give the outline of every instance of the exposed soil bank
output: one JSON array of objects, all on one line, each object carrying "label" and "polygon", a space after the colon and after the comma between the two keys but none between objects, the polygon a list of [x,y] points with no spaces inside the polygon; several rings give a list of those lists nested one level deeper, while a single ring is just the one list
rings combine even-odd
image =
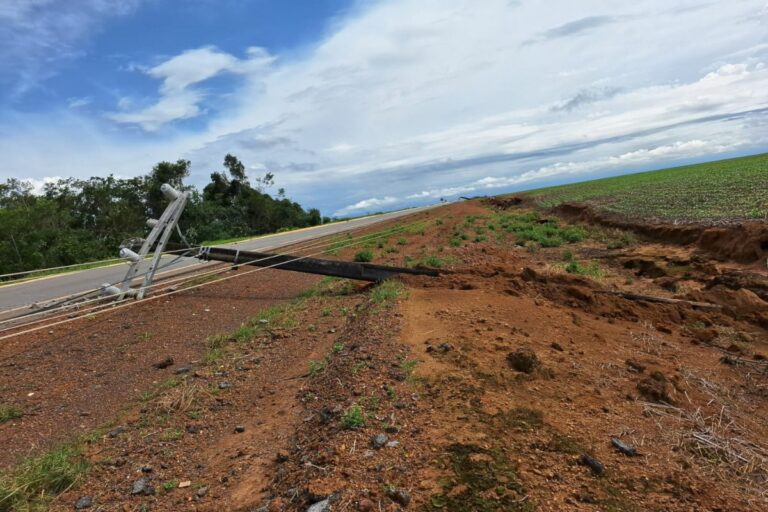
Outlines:
[{"label": "exposed soil bank", "polygon": [[684,245],[695,245],[720,260],[730,260],[742,263],[752,263],[768,257],[768,225],[764,222],[743,222],[722,226],[712,226],[700,224],[647,223],[620,218],[616,216],[600,212],[588,205],[565,203],[553,208],[556,214],[570,219],[632,231],[655,240]]}]

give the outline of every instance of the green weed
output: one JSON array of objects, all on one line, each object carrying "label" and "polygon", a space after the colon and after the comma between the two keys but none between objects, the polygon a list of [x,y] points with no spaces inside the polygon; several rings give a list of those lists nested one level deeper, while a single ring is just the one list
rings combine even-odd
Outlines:
[{"label": "green weed", "polygon": [[0,405],[0,424],[7,422],[13,419],[19,418],[23,416],[23,410],[15,406]]},{"label": "green weed", "polygon": [[365,249],[356,253],[354,256],[354,262],[371,262],[374,258],[373,252],[369,249]]},{"label": "green weed", "polygon": [[172,429],[165,430],[161,436],[161,439],[167,442],[180,440],[184,435],[183,431],[177,428],[172,428]]},{"label": "green weed", "polygon": [[16,468],[0,472],[0,512],[43,510],[47,510],[47,504],[57,495],[74,485],[88,471],[89,465],[78,447],[69,445],[56,448],[40,456],[28,459],[20,463]]},{"label": "green weed", "polygon": [[347,410],[342,417],[342,424],[344,428],[351,429],[355,429],[363,427],[365,424],[365,416],[362,408],[358,405],[354,405],[347,409]]},{"label": "green weed", "polygon": [[392,280],[387,280],[378,284],[371,292],[371,300],[376,303],[381,304],[389,303],[398,299],[405,291],[405,286],[400,281]]},{"label": "green weed", "polygon": [[324,359],[319,361],[311,360],[309,362],[309,376],[313,377],[319,374],[325,369],[327,365],[327,361]]},{"label": "green weed", "polygon": [[601,278],[604,274],[600,267],[598,263],[594,261],[585,266],[575,261],[572,261],[566,265],[565,270],[566,272],[574,274],[587,276],[595,278]]}]

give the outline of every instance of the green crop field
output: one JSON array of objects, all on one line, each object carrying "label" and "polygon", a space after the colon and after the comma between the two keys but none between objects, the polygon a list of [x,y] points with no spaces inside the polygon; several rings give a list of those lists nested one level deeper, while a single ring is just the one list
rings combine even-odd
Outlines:
[{"label": "green crop field", "polygon": [[564,203],[588,203],[601,210],[633,218],[687,221],[709,221],[735,219],[768,219],[768,153],[760,155],[634,174],[536,190],[525,193],[543,207],[552,207]]}]

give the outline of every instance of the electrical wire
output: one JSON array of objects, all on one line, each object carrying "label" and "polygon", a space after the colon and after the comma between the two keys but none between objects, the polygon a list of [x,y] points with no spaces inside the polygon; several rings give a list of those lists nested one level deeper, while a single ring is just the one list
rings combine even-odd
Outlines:
[{"label": "electrical wire", "polygon": [[[78,314],[78,316],[68,320],[73,320],[95,314],[95,310],[109,308],[115,309],[114,306],[125,302],[132,301],[134,297],[127,297],[116,302],[112,302],[95,306],[81,310],[66,313],[52,317],[46,317],[19,325],[15,325],[0,331],[0,333],[19,329],[45,321],[55,320],[55,319],[74,314]],[[341,248],[356,245],[365,241],[391,235],[404,230],[423,221],[419,221],[409,225],[396,227],[375,235],[362,235],[358,237],[349,238],[343,241],[348,242],[339,246]],[[233,266],[228,265],[224,268],[198,274],[190,277],[189,281],[214,274],[220,274],[241,266],[272,259],[279,256],[289,256],[289,254],[275,254],[267,257],[254,259],[249,261],[245,261]],[[298,250],[305,250],[319,246],[330,246],[338,242],[338,241],[316,241]],[[188,278],[184,277],[156,283],[143,288],[144,290],[160,286],[167,286],[173,282],[181,281]],[[0,340],[25,332],[30,332],[50,326],[56,325],[61,322],[56,322],[52,324],[47,324],[34,329],[20,332],[0,338]],[[63,309],[77,307],[89,302],[106,299],[111,297],[102,297],[79,303],[75,305],[62,306]],[[261,268],[272,268],[287,263],[310,257],[311,255],[306,255],[298,258]],[[37,312],[32,314],[7,320],[0,322],[0,325],[6,323],[42,313],[43,312]],[[313,255],[320,254],[326,250],[311,254]],[[250,271],[239,275],[247,275]],[[143,302],[144,299],[133,303]],[[137,291],[142,288],[134,289]],[[50,310],[44,312],[50,313]],[[351,243],[354,240],[358,241]]]},{"label": "electrical wire", "polygon": [[[74,264],[30,270],[3,274],[0,274],[0,280],[8,277],[12,277],[37,273],[41,273],[56,270],[71,268],[83,266],[112,262],[118,263],[126,260],[119,258],[109,258],[111,259],[98,260]],[[178,249],[169,251],[165,251],[161,254],[171,254],[177,252],[182,252],[188,250],[188,248]],[[14,281],[7,282],[2,284],[10,284]]]},{"label": "electrical wire", "polygon": [[[58,309],[64,310],[69,309],[77,309],[77,312],[70,312],[55,316],[49,316],[19,325],[14,325],[5,329],[0,331],[0,334],[7,331],[14,330],[41,322],[72,315],[79,312],[83,317],[86,312],[111,306],[134,299],[130,296],[115,302],[90,307],[83,310],[78,307],[91,302],[106,300],[113,297],[106,296],[96,298],[70,305],[61,306]],[[218,268],[211,271],[196,274],[189,279],[198,279],[207,275],[224,273],[234,268],[252,263],[264,261],[280,256],[287,256],[290,254],[276,254],[266,257],[245,261],[233,266],[223,265],[224,268]],[[185,280],[188,277],[182,277],[151,284],[143,289],[148,289],[160,286],[167,286],[172,283]],[[296,250],[306,250],[318,246],[330,246],[338,241],[314,241],[308,245]],[[45,313],[50,313],[51,309],[44,312],[38,312],[2,321],[0,325],[11,322]],[[383,232],[376,236],[390,236],[408,228],[410,226],[400,226]],[[358,237],[349,238],[345,240],[347,242],[358,239],[361,241],[372,235],[362,235]]]},{"label": "electrical wire", "polygon": [[[59,310],[75,309],[90,303],[110,299],[111,297],[107,295],[72,303],[72,301],[99,291],[103,288],[102,287],[90,289],[85,291],[55,299],[59,303],[50,303],[33,312],[17,316],[0,321],[0,325],[16,321],[23,319],[41,315]],[[166,268],[179,260],[181,256],[178,257],[167,263],[157,268],[159,269]],[[20,307],[0,312],[5,313],[16,310],[31,307],[30,305]],[[133,277],[137,279],[145,275],[150,271],[146,271]],[[119,283],[108,283],[107,286],[113,286]]]},{"label": "electrical wire", "polygon": [[[262,271],[289,263],[302,260],[316,255],[321,254],[326,251],[321,251],[311,254],[302,256],[286,261],[240,273],[184,288],[179,289],[146,298],[141,300],[115,306],[109,309],[104,309],[91,313],[87,315],[91,317],[104,312],[120,309],[133,305],[139,304],[176,294],[181,292],[195,289],[200,287],[251,274],[255,272]],[[71,322],[82,318],[86,315],[82,315],[77,317],[71,318],[13,333],[4,336],[0,336],[0,341],[21,335],[56,326]],[[348,247],[362,243],[362,240],[354,243],[340,245],[338,248]],[[370,236],[369,239],[375,239],[389,234],[381,234],[376,236]]]},{"label": "electrical wire", "polygon": [[[57,310],[78,309],[87,304],[114,298],[110,296],[102,296],[71,304],[65,304],[55,307],[48,306],[43,310],[38,311],[0,321],[0,325],[19,321],[20,320],[52,312]],[[300,251],[310,249],[317,246],[330,245],[336,242],[326,242],[324,239],[337,234],[331,234],[323,237],[323,240],[309,240],[310,243],[295,249]],[[174,282],[186,279],[185,277],[168,279],[155,283],[143,288],[148,289],[160,286],[166,286]],[[238,263],[231,268],[235,268],[253,262],[268,260],[279,256],[283,256],[288,254],[276,254],[267,257]],[[222,269],[215,269],[211,271],[198,274],[193,277],[196,279],[207,275],[226,272],[230,267],[226,267]],[[99,291],[102,288],[96,288],[71,296],[67,296],[67,301]],[[391,228],[383,233],[390,235],[403,230],[408,226]],[[358,238],[362,239],[370,235],[362,235],[359,237],[347,238],[346,241],[354,240]],[[178,258],[160,267],[163,268],[170,266]],[[133,279],[137,279],[148,273],[148,271],[138,275]],[[269,250],[279,246],[269,246],[261,250]],[[36,321],[30,322],[23,325],[28,325],[45,320],[41,319]],[[18,324],[6,330],[19,328]],[[70,315],[72,313],[67,313],[54,318]],[[112,286],[120,283],[110,283],[106,286]],[[51,317],[45,317],[45,319],[51,319]]]}]

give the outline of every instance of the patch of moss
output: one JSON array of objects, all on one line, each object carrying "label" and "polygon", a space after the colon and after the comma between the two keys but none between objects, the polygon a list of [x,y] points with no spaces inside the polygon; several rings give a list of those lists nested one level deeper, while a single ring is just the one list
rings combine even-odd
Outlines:
[{"label": "patch of moss", "polygon": [[505,430],[511,429],[528,431],[540,428],[543,424],[543,413],[538,410],[527,408],[515,408],[508,411],[500,412],[494,415],[488,415],[482,420],[496,427]]},{"label": "patch of moss", "polygon": [[[525,491],[519,482],[515,471],[501,451],[484,449],[475,445],[453,444],[446,449],[455,478],[449,482],[443,481],[444,493],[433,495],[424,507],[424,511],[487,512],[507,511],[527,512],[535,510],[534,503],[524,499]],[[457,486],[462,490],[456,493],[449,492]]]},{"label": "patch of moss", "polygon": [[580,445],[580,443],[571,437],[559,434],[554,434],[551,440],[547,443],[546,448],[549,451],[577,455],[575,454],[585,453],[586,450]]}]

